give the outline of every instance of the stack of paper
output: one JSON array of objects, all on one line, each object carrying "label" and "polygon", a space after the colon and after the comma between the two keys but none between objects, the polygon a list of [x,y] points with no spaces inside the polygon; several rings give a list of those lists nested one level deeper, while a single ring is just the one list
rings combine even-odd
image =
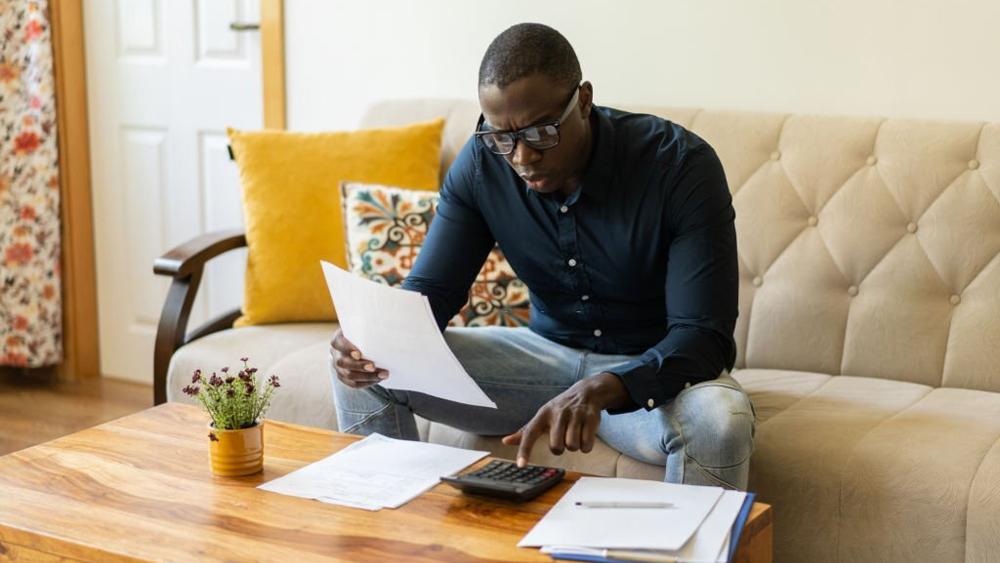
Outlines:
[{"label": "stack of paper", "polygon": [[485,456],[488,452],[467,450],[428,443],[393,439],[377,434],[373,434],[324,459],[259,486],[262,490],[370,510],[385,508],[396,508],[435,486],[443,475],[452,475]]},{"label": "stack of paper", "polygon": [[[642,480],[586,477],[579,480],[518,545],[524,547],[539,547],[554,558],[590,561],[651,561],[697,563],[727,562],[730,550],[730,531],[746,500],[746,493],[707,487],[673,484]],[[671,506],[664,508],[589,508],[576,504],[600,502],[621,504],[660,502]]]}]

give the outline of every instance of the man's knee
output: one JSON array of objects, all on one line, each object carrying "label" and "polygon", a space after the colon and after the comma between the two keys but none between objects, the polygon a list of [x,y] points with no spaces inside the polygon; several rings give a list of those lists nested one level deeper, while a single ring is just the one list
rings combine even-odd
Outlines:
[{"label": "man's knee", "polygon": [[748,398],[742,390],[725,385],[706,383],[690,389],[677,398],[681,403],[680,410],[677,414],[684,437],[686,454],[705,468],[719,468],[732,467],[746,462],[753,450],[754,414]]}]

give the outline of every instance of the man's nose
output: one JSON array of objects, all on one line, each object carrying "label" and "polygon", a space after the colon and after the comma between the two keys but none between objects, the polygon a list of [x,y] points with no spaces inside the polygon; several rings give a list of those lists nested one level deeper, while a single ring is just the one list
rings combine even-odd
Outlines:
[{"label": "man's nose", "polygon": [[542,152],[534,149],[529,146],[521,140],[516,144],[515,149],[511,155],[511,162],[516,165],[522,165],[534,163],[542,158]]}]

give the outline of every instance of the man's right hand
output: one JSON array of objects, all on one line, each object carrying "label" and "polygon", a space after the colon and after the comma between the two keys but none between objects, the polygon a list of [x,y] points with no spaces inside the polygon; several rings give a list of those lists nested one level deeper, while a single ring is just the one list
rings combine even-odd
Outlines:
[{"label": "man's right hand", "polygon": [[331,360],[339,380],[347,386],[356,389],[364,388],[384,380],[389,376],[388,371],[379,368],[372,362],[364,358],[360,351],[344,337],[342,332],[339,328],[331,341]]}]

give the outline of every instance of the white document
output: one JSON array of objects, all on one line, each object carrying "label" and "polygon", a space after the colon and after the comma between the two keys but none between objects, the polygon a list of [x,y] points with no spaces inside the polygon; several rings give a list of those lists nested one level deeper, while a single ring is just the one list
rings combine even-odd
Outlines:
[{"label": "white document", "polygon": [[488,397],[463,368],[446,343],[436,323],[428,299],[416,292],[393,288],[364,279],[326,262],[322,262],[322,267],[344,336],[378,366],[389,371],[389,377],[379,383],[383,388],[415,391],[461,403],[485,407],[496,408],[496,404]]},{"label": "white document", "polygon": [[735,491],[724,491],[722,496],[694,534],[680,550],[655,550],[639,549],[623,550],[590,548],[575,546],[546,546],[541,549],[542,553],[571,553],[615,559],[645,561],[696,563],[725,563],[728,557],[729,541],[730,532],[746,497],[746,493]]},{"label": "white document", "polygon": [[[723,495],[723,488],[672,484],[646,480],[611,478],[583,477],[564,495],[519,543],[519,547],[564,546],[615,549],[679,550],[685,545],[713,509]],[[672,502],[673,508],[585,508],[574,505],[578,501],[601,502]]]},{"label": "white document", "polygon": [[316,499],[324,502],[372,510],[398,507],[436,485],[442,476],[451,475],[486,456],[488,452],[467,450],[434,444],[389,438],[378,434],[373,434],[326,458],[259,486],[259,489],[297,497]]}]

